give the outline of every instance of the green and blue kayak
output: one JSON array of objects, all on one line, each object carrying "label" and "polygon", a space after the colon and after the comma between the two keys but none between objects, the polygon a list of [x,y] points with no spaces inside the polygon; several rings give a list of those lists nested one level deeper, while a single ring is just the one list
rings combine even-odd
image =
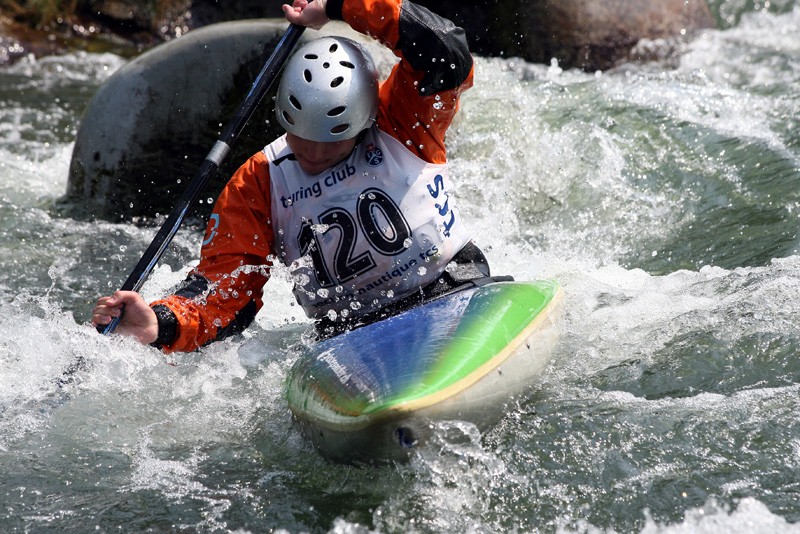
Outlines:
[{"label": "green and blue kayak", "polygon": [[435,421],[458,420],[473,422],[481,431],[490,428],[505,414],[508,404],[537,382],[552,357],[557,339],[556,321],[563,292],[555,281],[496,282],[446,295],[392,317],[304,347],[287,380],[288,406],[303,432],[325,457],[344,462],[369,462],[407,459],[410,451],[428,440]]}]

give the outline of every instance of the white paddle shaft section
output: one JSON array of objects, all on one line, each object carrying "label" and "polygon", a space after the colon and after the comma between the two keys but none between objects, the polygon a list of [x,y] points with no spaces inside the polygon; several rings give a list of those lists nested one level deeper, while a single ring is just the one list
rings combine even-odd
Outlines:
[{"label": "white paddle shaft section", "polygon": [[214,145],[207,156],[206,159],[210,161],[219,167],[227,155],[229,153],[230,149],[229,145],[222,141],[218,140]]}]

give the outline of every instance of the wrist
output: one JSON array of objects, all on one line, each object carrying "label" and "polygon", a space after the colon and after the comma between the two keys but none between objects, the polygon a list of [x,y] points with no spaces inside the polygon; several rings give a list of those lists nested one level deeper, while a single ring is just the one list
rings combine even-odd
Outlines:
[{"label": "wrist", "polygon": [[177,336],[178,323],[177,318],[170,308],[162,304],[158,304],[151,307],[157,318],[158,330],[156,340],[149,344],[159,349],[172,344]]}]

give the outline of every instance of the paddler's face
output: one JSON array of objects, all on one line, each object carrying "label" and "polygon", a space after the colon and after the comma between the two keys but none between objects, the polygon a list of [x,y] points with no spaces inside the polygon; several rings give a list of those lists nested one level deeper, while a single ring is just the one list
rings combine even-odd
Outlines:
[{"label": "paddler's face", "polygon": [[304,139],[287,132],[287,141],[302,170],[309,174],[319,174],[342,161],[349,156],[357,142],[357,138],[333,142],[317,142]]}]

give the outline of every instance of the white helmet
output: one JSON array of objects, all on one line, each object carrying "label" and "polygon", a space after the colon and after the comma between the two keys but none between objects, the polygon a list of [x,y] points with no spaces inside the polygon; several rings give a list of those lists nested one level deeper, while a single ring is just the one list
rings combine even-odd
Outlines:
[{"label": "white helmet", "polygon": [[374,123],[378,108],[378,75],[373,62],[368,53],[353,40],[341,37],[324,37],[305,44],[288,62],[279,84],[276,101],[276,113],[278,121],[287,131],[303,139],[320,142],[332,142],[353,138]]}]

